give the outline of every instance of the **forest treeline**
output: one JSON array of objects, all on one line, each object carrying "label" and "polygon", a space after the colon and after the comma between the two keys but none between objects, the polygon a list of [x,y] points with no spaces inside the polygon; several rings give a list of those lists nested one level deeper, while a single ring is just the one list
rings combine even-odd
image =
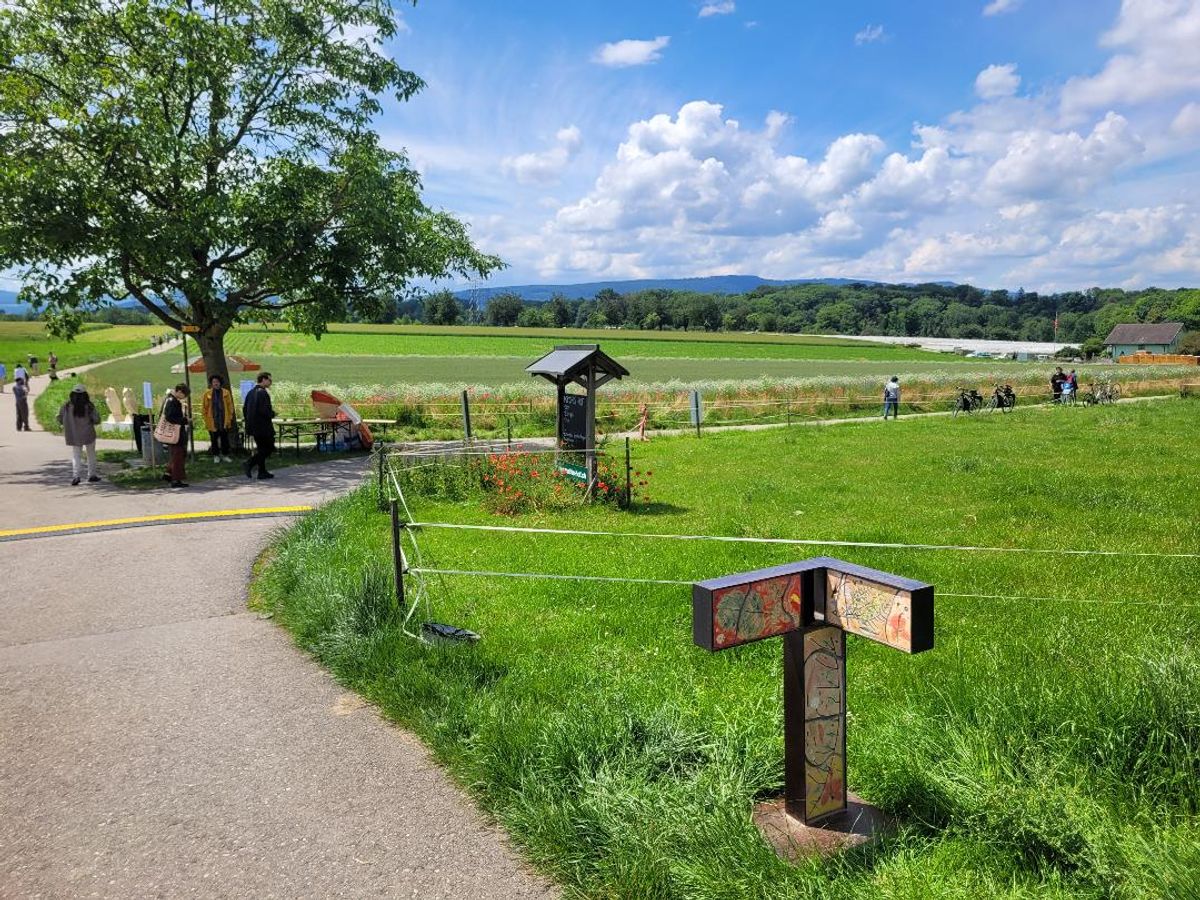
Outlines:
[{"label": "forest treeline", "polygon": [[547,302],[532,303],[513,293],[496,294],[482,310],[472,310],[447,290],[407,303],[399,316],[434,324],[480,322],[497,326],[668,329],[859,334],[1040,341],[1055,340],[1054,317],[1058,318],[1058,341],[1079,345],[1102,341],[1117,323],[1182,322],[1188,330],[1200,330],[1200,289],[1148,289],[1136,291],[1097,288],[1052,294],[982,290],[969,285],[896,285],[855,283],[846,285],[807,284],[790,286],[761,286],[745,294],[715,294],[654,289],[622,294],[607,288],[590,300],[557,295]]}]

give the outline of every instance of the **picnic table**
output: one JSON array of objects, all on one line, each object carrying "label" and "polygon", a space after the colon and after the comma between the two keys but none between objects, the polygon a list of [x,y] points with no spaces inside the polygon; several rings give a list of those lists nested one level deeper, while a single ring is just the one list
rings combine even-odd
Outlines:
[{"label": "picnic table", "polygon": [[315,419],[274,419],[278,437],[276,442],[282,446],[288,438],[293,439],[296,455],[300,454],[300,440],[302,435],[314,437],[317,449],[321,450],[335,446],[340,432],[344,441],[348,442],[354,434],[357,426],[348,419]]}]

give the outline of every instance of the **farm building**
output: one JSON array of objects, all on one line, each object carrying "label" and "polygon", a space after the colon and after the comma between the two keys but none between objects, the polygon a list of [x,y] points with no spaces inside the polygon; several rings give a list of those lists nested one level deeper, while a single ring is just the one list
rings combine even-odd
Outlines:
[{"label": "farm building", "polygon": [[1104,342],[1111,351],[1112,358],[1115,362],[1125,355],[1131,355],[1139,352],[1160,355],[1174,354],[1177,349],[1184,327],[1182,323],[1161,323],[1159,324],[1122,324],[1115,326]]}]

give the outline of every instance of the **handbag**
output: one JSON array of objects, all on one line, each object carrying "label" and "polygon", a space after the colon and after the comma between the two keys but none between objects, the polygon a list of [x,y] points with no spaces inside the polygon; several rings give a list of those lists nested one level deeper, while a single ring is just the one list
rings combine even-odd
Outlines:
[{"label": "handbag", "polygon": [[179,443],[180,439],[181,426],[175,423],[171,423],[166,420],[163,414],[165,411],[165,403],[164,403],[154,430],[154,438],[160,443],[166,445],[174,445]]}]

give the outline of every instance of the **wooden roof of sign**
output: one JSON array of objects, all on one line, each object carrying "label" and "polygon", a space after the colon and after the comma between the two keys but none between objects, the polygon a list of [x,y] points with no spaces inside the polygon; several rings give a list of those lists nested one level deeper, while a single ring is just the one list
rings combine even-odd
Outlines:
[{"label": "wooden roof of sign", "polygon": [[541,376],[556,384],[565,384],[575,380],[594,366],[597,374],[619,379],[631,373],[601,350],[598,344],[559,346],[527,367],[525,371],[534,376]]},{"label": "wooden roof of sign", "polygon": [[1162,323],[1160,324],[1120,324],[1115,326],[1103,343],[1107,346],[1122,344],[1171,344],[1184,328],[1183,323]]}]

